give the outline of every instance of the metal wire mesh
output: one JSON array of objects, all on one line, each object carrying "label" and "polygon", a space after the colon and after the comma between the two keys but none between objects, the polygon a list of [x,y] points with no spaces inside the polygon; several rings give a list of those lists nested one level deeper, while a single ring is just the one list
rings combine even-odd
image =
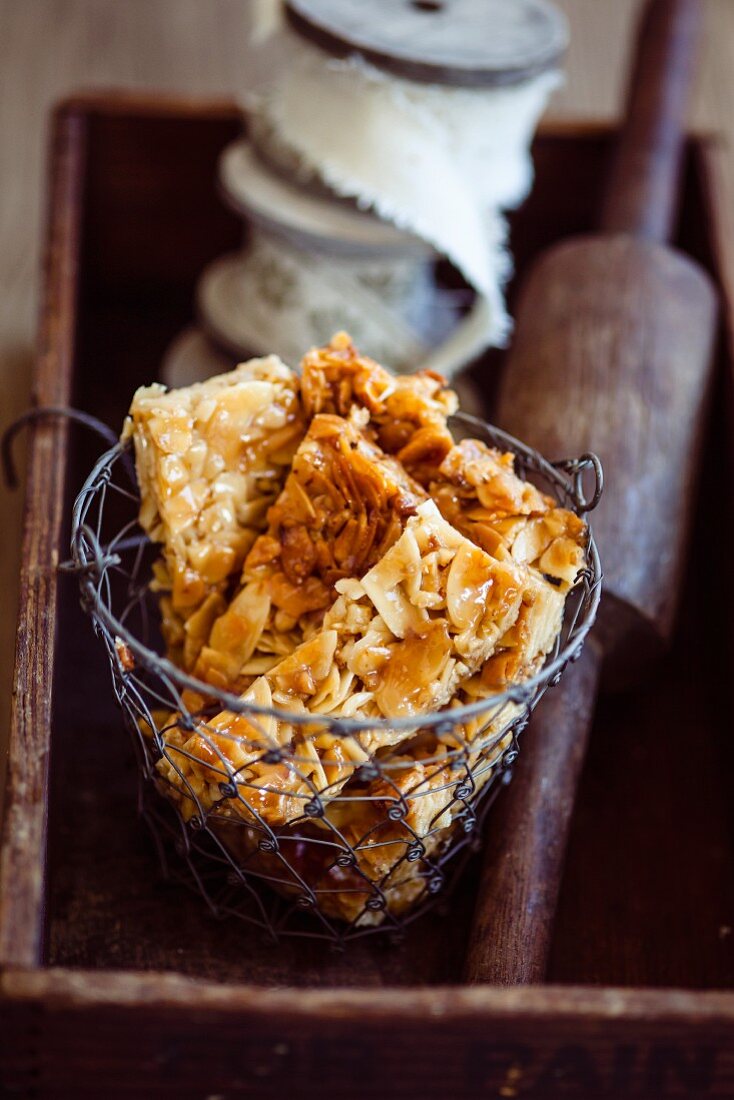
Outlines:
[{"label": "metal wire mesh", "polygon": [[[522,729],[545,690],[558,681],[567,663],[578,657],[600,601],[601,570],[594,540],[590,538],[587,563],[567,599],[562,630],[540,673],[492,697],[417,718],[367,720],[289,712],[260,706],[191,678],[162,655],[156,598],[149,588],[155,549],[137,524],[138,492],[130,450],[118,444],[98,459],[74,505],[72,528],[72,566],[78,573],[82,603],[109,658],[112,687],[135,745],[140,772],[140,808],[152,831],[166,872],[199,892],[215,914],[235,916],[277,938],[284,935],[315,936],[341,944],[355,937],[386,931],[396,937],[454,883],[466,855],[477,847],[485,814],[499,787],[510,779]],[[466,415],[458,415],[452,427],[516,455],[517,471],[577,514],[595,507],[602,491],[602,470],[594,455],[554,465],[504,433]],[[590,497],[584,497],[584,480],[594,479]],[[365,743],[382,746],[368,755],[360,749]]]}]

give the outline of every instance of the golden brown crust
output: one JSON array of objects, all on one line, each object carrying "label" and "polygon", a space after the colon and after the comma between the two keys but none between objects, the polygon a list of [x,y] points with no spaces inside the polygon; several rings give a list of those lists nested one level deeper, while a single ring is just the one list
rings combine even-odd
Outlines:
[{"label": "golden brown crust", "polygon": [[[424,502],[408,521],[401,537],[362,579],[338,582],[338,598],[326,616],[323,628],[253,684],[243,697],[244,701],[304,715],[310,713],[353,718],[411,717],[449,704],[461,683],[478,671],[519,614],[523,585],[518,569],[493,560],[447,525],[431,502]],[[377,751],[411,737],[413,730],[380,726],[348,738],[277,719],[255,720],[226,710],[197,724],[196,730],[181,743],[177,733],[168,741],[172,754],[158,768],[181,798],[185,816],[200,810],[188,786],[193,786],[206,813],[222,802],[217,782],[234,781],[238,798],[226,801],[225,814],[237,813],[251,821],[254,813],[276,826],[303,814],[304,802],[318,795],[326,803],[336,796],[357,767]],[[264,757],[271,749],[285,749],[298,766],[289,768]]]},{"label": "golden brown crust", "polygon": [[164,558],[156,577],[157,589],[170,591],[167,628],[173,649],[185,621],[213,592],[222,593],[229,578],[240,570],[246,554],[265,523],[267,508],[278,493],[304,429],[296,375],[274,357],[246,362],[231,372],[179,390],[167,391],[157,384],[136,391],[122,435],[133,440],[141,499],[139,521],[152,540],[161,544]]},{"label": "golden brown crust", "polygon": [[501,560],[512,560],[532,567],[555,583],[564,593],[572,586],[579,571],[585,565],[586,526],[576,514],[559,506],[530,483],[519,478],[514,471],[514,455],[495,450],[478,440],[464,440],[451,449],[428,488],[430,494],[447,520],[485,551]]},{"label": "golden brown crust", "polygon": [[283,491],[268,513],[268,534],[257,540],[245,563],[245,576],[256,578],[263,565],[270,576],[274,567],[297,587],[309,577],[316,574],[329,590],[340,578],[361,576],[396,541],[406,521],[426,495],[398,463],[364,435],[365,419],[353,413],[349,420],[337,415],[317,414],[297,452]]},{"label": "golden brown crust", "polygon": [[302,361],[302,398],[307,417],[327,412],[347,417],[355,406],[366,409],[369,415],[369,424],[382,450],[396,457],[412,476],[423,483],[439,465],[454,443],[447,426],[447,417],[456,411],[458,403],[455,393],[447,388],[445,381],[437,372],[425,371],[406,376],[394,376],[368,357],[360,355],[346,333],[338,333],[327,346],[310,350]]},{"label": "golden brown crust", "polygon": [[268,531],[256,539],[243,567],[242,587],[221,619],[215,622],[207,642],[201,648],[194,672],[206,681],[237,688],[246,686],[243,680],[262,670],[256,662],[287,654],[315,627],[335,597],[334,585],[341,578],[362,576],[400,536],[406,521],[426,496],[395,459],[385,455],[363,432],[365,417],[355,413],[348,419],[323,413],[315,416],[294,457],[292,467],[280,495],[268,512]]},{"label": "golden brown crust", "polygon": [[325,617],[324,625],[339,631],[345,663],[373,695],[380,713],[388,717],[409,717],[440,708],[450,701],[462,681],[477,672],[519,613],[523,581],[520,571],[485,554],[443,520],[432,501],[420,505],[399,539],[361,580],[342,581],[336,586],[340,596]]}]

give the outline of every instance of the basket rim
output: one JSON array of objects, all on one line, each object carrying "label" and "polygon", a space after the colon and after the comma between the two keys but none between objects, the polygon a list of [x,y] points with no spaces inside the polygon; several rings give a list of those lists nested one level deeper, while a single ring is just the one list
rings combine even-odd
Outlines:
[{"label": "basket rim", "polygon": [[[403,717],[350,718],[320,713],[299,714],[279,707],[266,707],[244,700],[242,696],[216,687],[190,675],[137,638],[99,598],[98,585],[105,571],[120,560],[114,553],[115,538],[104,548],[95,532],[84,523],[86,516],[98,492],[111,481],[111,472],[116,462],[130,456],[132,445],[129,441],[119,441],[100,456],[87,477],[73,504],[71,543],[72,569],[78,573],[83,608],[93,621],[127,646],[135,658],[136,666],[174,683],[179,690],[188,689],[206,697],[214,697],[225,709],[235,713],[262,717],[304,726],[314,725],[344,736],[367,731],[437,729],[443,725],[454,729],[457,724],[509,704],[534,704],[536,692],[550,685],[570,661],[577,659],[596,618],[602,591],[602,567],[592,528],[588,521],[587,565],[566,597],[578,590],[585,574],[587,607],[578,616],[571,629],[571,636],[553,659],[530,678],[510,685],[502,691],[465,705]],[[551,462],[535,450],[501,429],[471,414],[458,412],[450,418],[487,435],[494,445],[500,445],[547,478],[563,494],[574,513],[583,516],[595,507],[601,495],[603,481],[600,460],[591,452],[578,459]],[[598,482],[591,502],[584,498],[578,474],[575,483],[565,471],[586,465],[592,465]],[[122,677],[130,673],[120,667]]]}]

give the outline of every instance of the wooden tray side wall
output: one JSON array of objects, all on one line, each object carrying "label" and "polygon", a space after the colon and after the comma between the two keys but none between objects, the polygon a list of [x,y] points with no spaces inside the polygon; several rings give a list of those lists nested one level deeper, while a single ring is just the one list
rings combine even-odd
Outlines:
[{"label": "wooden tray side wall", "polygon": [[[60,419],[40,421],[29,428],[27,477],[23,528],[18,630],[11,716],[11,729],[0,874],[0,965],[38,965],[43,939],[47,802],[57,595],[57,571],[64,496],[68,424]],[[43,293],[38,351],[33,382],[33,404],[51,406],[68,405],[71,389],[75,342],[75,315],[79,262],[79,239],[85,124],[83,116],[61,111],[53,124]]]},{"label": "wooden tray side wall", "polygon": [[278,1098],[286,1091],[304,1100],[370,1100],[374,1097],[531,1097],[542,1100],[564,1097],[579,1100],[663,1100],[667,1097],[725,1097],[734,1095],[731,995],[528,987],[511,990],[350,991],[272,991],[223,988],[168,975],[90,974],[53,970],[46,973],[7,973],[3,979],[0,1024],[5,1053],[0,1069],[8,1088],[30,1087],[33,1098],[100,1097],[202,1099],[216,1096]]}]

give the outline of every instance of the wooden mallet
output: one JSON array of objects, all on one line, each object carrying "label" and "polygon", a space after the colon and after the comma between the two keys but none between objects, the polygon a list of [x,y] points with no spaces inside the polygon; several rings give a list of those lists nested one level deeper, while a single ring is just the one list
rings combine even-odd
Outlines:
[{"label": "wooden mallet", "polygon": [[466,964],[466,980],[508,984],[539,981],[544,977],[569,825],[603,663],[605,679],[617,687],[643,677],[671,637],[682,574],[710,382],[717,313],[715,293],[708,275],[692,260],[666,244],[674,224],[684,143],[684,121],[701,19],[701,0],[649,0],[644,10],[625,119],[603,206],[600,233],[561,242],[536,261],[518,299],[516,333],[503,381],[496,422],[554,459],[595,450],[605,466],[605,494],[593,518],[605,579],[599,621],[578,664],[569,667],[559,688],[545,696],[524,736],[514,779],[489,818],[486,852]]}]

